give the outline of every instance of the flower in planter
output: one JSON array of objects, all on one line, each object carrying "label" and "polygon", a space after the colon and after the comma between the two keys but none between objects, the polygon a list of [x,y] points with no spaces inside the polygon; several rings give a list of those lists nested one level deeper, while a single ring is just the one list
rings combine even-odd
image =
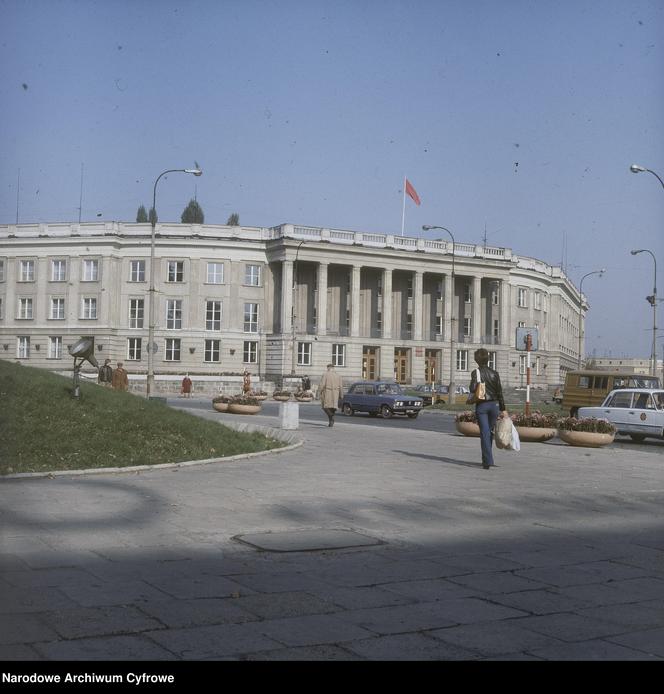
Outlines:
[{"label": "flower in planter", "polygon": [[233,400],[231,396],[221,395],[218,396],[217,396],[212,399],[212,403],[229,403]]},{"label": "flower in planter", "polygon": [[256,398],[250,395],[237,395],[232,397],[229,401],[230,404],[247,405],[260,405],[260,401]]},{"label": "flower in planter", "polygon": [[297,390],[295,394],[296,399],[297,398],[309,398],[313,397],[313,393],[309,390]]},{"label": "flower in planter", "polygon": [[276,391],[273,393],[273,397],[289,397],[291,396],[291,392],[286,390],[278,390],[280,391]]},{"label": "flower in planter", "polygon": [[558,422],[558,416],[554,414],[544,414],[538,411],[536,411],[528,415],[521,413],[515,413],[510,415],[512,421],[515,426],[520,427],[547,428],[557,428]]},{"label": "flower in planter", "polygon": [[607,420],[594,418],[584,418],[567,417],[558,420],[557,425],[558,429],[565,431],[573,431],[597,433],[612,434],[616,432],[616,427]]},{"label": "flower in planter", "polygon": [[268,393],[264,391],[250,391],[247,395],[258,397],[263,397],[268,395]]},{"label": "flower in planter", "polygon": [[455,416],[455,422],[466,422],[477,423],[476,413],[472,411],[463,411]]}]

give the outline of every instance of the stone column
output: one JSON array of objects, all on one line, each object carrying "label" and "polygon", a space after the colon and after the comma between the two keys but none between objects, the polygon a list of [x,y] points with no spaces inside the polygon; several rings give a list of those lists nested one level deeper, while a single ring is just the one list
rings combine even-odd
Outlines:
[{"label": "stone column", "polygon": [[281,312],[280,316],[281,324],[281,333],[285,335],[291,335],[292,331],[293,288],[293,261],[285,259],[282,263],[281,302]]},{"label": "stone column", "polygon": [[472,301],[472,339],[474,343],[479,344],[482,342],[483,329],[482,316],[481,282],[482,278],[478,276],[473,276]]},{"label": "stone column", "polygon": [[353,264],[351,274],[351,329],[350,334],[353,338],[359,336],[360,312],[360,282],[361,266]]},{"label": "stone column", "polygon": [[383,272],[382,305],[382,338],[392,338],[392,270],[386,268]]},{"label": "stone column", "polygon": [[[454,327],[452,322],[453,292],[451,274],[446,274],[444,277],[443,301],[444,305],[443,318],[443,336],[446,341],[449,341],[452,331]],[[457,341],[457,336],[454,334],[454,340]]]},{"label": "stone column", "polygon": [[510,305],[511,297],[510,285],[508,280],[504,279],[500,281],[500,296],[499,300],[500,304],[499,342],[499,344],[510,347],[513,340],[512,329],[510,318],[512,313]]},{"label": "stone column", "polygon": [[319,335],[325,335],[327,331],[327,299],[328,277],[328,263],[321,262],[318,266],[318,285],[317,308],[317,322],[316,333]]},{"label": "stone column", "polygon": [[422,328],[423,322],[422,309],[423,299],[422,295],[423,291],[423,272],[418,270],[414,272],[413,285],[413,312],[412,317],[413,333],[412,338],[418,341],[422,341]]}]

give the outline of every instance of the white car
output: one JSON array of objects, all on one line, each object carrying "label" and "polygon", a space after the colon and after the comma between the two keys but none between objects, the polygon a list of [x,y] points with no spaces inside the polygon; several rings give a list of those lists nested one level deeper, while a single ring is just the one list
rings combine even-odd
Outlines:
[{"label": "white car", "polygon": [[632,388],[624,388],[611,391],[607,396],[601,406],[579,408],[577,418],[593,417],[599,419],[606,419],[616,427],[618,434],[628,435],[637,443],[642,442],[646,437],[664,439],[664,390],[660,389]]}]

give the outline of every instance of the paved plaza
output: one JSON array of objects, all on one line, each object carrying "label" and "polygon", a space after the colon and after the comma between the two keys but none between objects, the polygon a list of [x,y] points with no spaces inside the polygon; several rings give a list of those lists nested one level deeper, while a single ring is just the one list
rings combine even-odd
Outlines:
[{"label": "paved plaza", "polygon": [[[321,421],[316,404],[301,407],[297,438],[304,443],[287,451],[205,465],[133,472],[4,480],[0,485],[2,535],[0,660],[342,660],[664,660],[664,443],[640,446],[615,444],[605,449],[573,448],[559,443],[523,444],[521,452],[496,451],[497,469],[481,469],[479,441],[441,430],[413,429],[393,421],[372,421],[371,426],[340,416],[332,429]],[[202,408],[199,414],[219,421],[248,420]],[[278,418],[259,415],[250,420],[257,425],[278,426]],[[422,413],[442,423],[448,415]]]}]

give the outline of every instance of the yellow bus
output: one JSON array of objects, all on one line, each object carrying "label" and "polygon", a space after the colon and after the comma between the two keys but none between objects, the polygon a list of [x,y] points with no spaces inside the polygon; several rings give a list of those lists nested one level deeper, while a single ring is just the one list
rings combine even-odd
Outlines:
[{"label": "yellow bus", "polygon": [[658,377],[639,374],[593,370],[567,371],[563,394],[562,408],[569,412],[570,416],[576,416],[579,407],[601,405],[610,391],[620,388],[660,388],[660,382]]}]

